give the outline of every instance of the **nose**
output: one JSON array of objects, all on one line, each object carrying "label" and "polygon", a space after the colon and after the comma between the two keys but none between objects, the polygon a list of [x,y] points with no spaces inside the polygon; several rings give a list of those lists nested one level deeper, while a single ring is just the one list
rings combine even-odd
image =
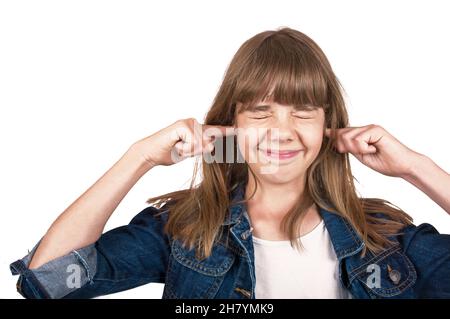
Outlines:
[{"label": "nose", "polygon": [[278,117],[274,122],[272,126],[268,131],[268,140],[273,143],[278,143],[282,144],[283,143],[292,142],[295,138],[296,132],[293,124],[289,118],[283,117]]}]

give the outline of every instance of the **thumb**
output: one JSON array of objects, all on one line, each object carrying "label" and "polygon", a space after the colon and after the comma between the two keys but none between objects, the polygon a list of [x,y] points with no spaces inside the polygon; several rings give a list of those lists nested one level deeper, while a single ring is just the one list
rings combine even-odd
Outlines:
[{"label": "thumb", "polygon": [[367,144],[365,144],[365,149],[366,153],[375,153],[377,152],[377,148],[373,145]]},{"label": "thumb", "polygon": [[377,152],[377,148],[373,145],[367,143],[363,141],[364,142],[359,142],[357,143],[357,147],[358,153],[363,154],[372,154]]}]

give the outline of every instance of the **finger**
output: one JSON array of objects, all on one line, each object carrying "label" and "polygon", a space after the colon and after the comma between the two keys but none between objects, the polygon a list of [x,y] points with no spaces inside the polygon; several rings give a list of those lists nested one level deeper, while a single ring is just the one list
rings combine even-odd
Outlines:
[{"label": "finger", "polygon": [[356,136],[355,139],[356,140],[362,145],[363,151],[365,151],[369,153],[373,153],[377,152],[377,142],[381,140],[382,136],[382,134],[377,130],[372,128],[370,129],[365,131]]},{"label": "finger", "polygon": [[344,150],[353,154],[360,153],[366,153],[367,149],[362,140],[356,139],[357,136],[361,136],[361,133],[370,129],[367,125],[362,127],[355,127],[349,128],[341,133],[339,140],[343,145]]},{"label": "finger", "polygon": [[214,143],[207,143],[203,148],[202,153],[212,153],[212,151],[213,151],[215,147]]},{"label": "finger", "polygon": [[357,141],[353,141],[353,143],[351,147],[349,147],[349,152],[353,154],[367,154],[376,153],[377,151],[376,147],[371,145],[366,144],[368,143]]},{"label": "finger", "polygon": [[378,151],[376,147],[375,146],[364,143],[363,146],[363,152],[361,153],[365,154],[369,154],[376,153]]},{"label": "finger", "polygon": [[350,129],[351,128],[339,128],[335,129],[327,128],[325,130],[325,136],[329,138],[332,142],[332,146],[339,152],[346,152],[348,151],[345,144],[342,139],[342,134]]},{"label": "finger", "polygon": [[194,144],[192,143],[185,142],[181,140],[174,144],[174,150],[177,156],[181,158],[185,158],[190,156],[194,153],[195,149]]},{"label": "finger", "polygon": [[190,155],[191,156],[195,156],[200,155],[206,153],[211,153],[214,149],[215,147],[214,142],[207,140],[203,140],[194,150]]},{"label": "finger", "polygon": [[329,136],[334,142],[333,146],[335,147],[337,151],[342,153],[349,152],[354,152],[356,149],[354,144],[353,137],[358,134],[362,131],[366,129],[365,127],[347,127],[345,128],[334,129],[326,128],[325,134]]},{"label": "finger", "polygon": [[186,156],[194,156],[202,153],[204,136],[203,135],[203,125],[200,124],[195,120],[189,122],[189,126],[187,127],[187,131],[185,135],[184,134],[185,140],[184,138],[185,143],[183,147],[183,151]]},{"label": "finger", "polygon": [[205,136],[196,137],[196,138],[192,152],[193,157],[194,156],[199,155],[206,152],[212,152],[212,151],[215,147],[214,143],[215,141],[215,137],[213,137],[209,138]]},{"label": "finger", "polygon": [[208,125],[203,125],[203,134],[209,138],[213,137],[215,138],[219,137],[235,135],[236,133],[236,128],[232,126],[209,125]]},{"label": "finger", "polygon": [[185,157],[185,155],[183,149],[184,144],[182,141],[178,141],[180,142],[175,143],[171,151],[171,158],[174,163],[176,163],[184,159]]},{"label": "finger", "polygon": [[339,128],[335,129],[327,128],[325,130],[325,136],[330,137],[336,136],[334,137],[336,137],[349,130],[350,129],[352,129],[352,127],[349,127],[345,128]]},{"label": "finger", "polygon": [[186,143],[191,144],[193,139],[193,134],[190,128],[184,126],[180,126],[182,127],[179,127],[175,130],[177,135],[178,135],[178,139],[182,142]]},{"label": "finger", "polygon": [[364,154],[372,154],[378,152],[377,146],[371,145],[374,144],[371,140],[375,133],[372,126],[363,127],[363,130],[358,130],[350,135],[346,135],[342,138],[347,141],[347,146],[352,154],[357,154],[355,153]]},{"label": "finger", "polygon": [[378,152],[376,147],[365,142],[365,141],[354,138],[349,141],[347,145],[351,145],[346,147],[350,148],[349,149],[349,152],[355,155],[356,154],[363,154],[361,155],[374,153]]}]

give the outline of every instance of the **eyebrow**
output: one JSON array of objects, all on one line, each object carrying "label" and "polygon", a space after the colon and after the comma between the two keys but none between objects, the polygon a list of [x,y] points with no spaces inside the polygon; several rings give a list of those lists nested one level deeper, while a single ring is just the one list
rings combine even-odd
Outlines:
[{"label": "eyebrow", "polygon": [[252,107],[247,108],[249,109],[247,110],[251,112],[266,111],[271,109],[271,105],[256,105]]},{"label": "eyebrow", "polygon": [[[267,111],[271,109],[271,105],[256,105],[252,107],[249,107],[247,110],[251,112]],[[319,108],[318,106],[306,105],[298,105],[293,108],[297,111],[314,111],[318,109]]]}]

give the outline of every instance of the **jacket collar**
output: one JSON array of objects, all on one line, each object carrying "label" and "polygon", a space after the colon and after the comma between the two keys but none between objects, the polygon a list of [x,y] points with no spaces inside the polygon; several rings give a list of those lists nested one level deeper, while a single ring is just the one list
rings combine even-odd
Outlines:
[{"label": "jacket collar", "polygon": [[[345,260],[343,269],[340,268],[339,273],[340,280],[348,289],[354,280],[360,281],[365,289],[370,292],[369,295],[358,290],[352,291],[356,296],[370,297],[372,295],[376,295],[382,297],[392,297],[400,294],[407,288],[413,285],[418,277],[414,266],[407,256],[402,252],[398,244],[384,250],[374,255],[370,252],[367,252],[366,256],[362,258],[355,256],[363,249],[365,245],[363,241],[352,226],[338,213],[319,207],[319,212],[324,221],[326,227],[335,252],[340,264]],[[246,208],[246,204],[237,202],[245,198],[245,185],[241,185],[234,190],[231,195],[232,202],[229,208],[229,213],[223,224],[224,225],[236,224],[231,228],[233,233],[241,244],[252,254],[252,245],[246,240],[241,241],[240,238],[249,238],[248,236],[251,232],[250,222]],[[379,266],[380,286],[375,286],[369,285],[372,280],[373,272],[368,271],[375,265]]]},{"label": "jacket collar", "polygon": [[341,216],[338,213],[330,211],[320,207],[319,212],[323,219],[338,259],[340,260],[346,257],[354,255],[361,251],[364,248],[365,244],[364,242],[356,232],[354,228]]},{"label": "jacket collar", "polygon": [[230,199],[231,203],[229,207],[228,214],[225,219],[222,225],[231,225],[237,223],[242,218],[243,212],[246,208],[244,203],[238,203],[245,199],[245,183],[241,183],[231,192]]},{"label": "jacket collar", "polygon": [[[339,260],[356,254],[362,250],[365,244],[356,232],[354,228],[341,216],[338,213],[319,207],[319,212],[324,221],[336,254]],[[246,215],[246,205],[238,202],[245,198],[245,183],[240,183],[231,193],[230,200],[231,198],[231,203],[229,207],[228,215],[222,225],[231,225],[240,221]]]}]

